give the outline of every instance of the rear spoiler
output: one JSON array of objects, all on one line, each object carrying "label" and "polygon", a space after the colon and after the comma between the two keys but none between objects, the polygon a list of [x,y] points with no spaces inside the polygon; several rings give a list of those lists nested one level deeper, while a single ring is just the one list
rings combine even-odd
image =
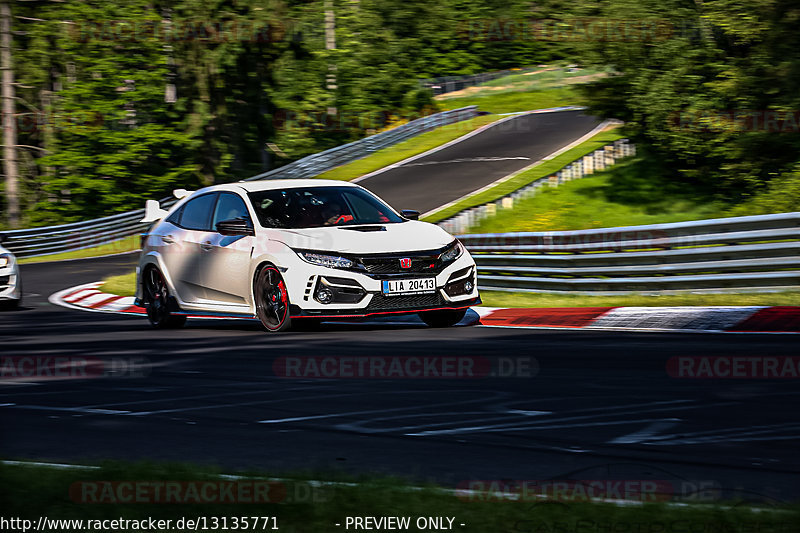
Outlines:
[{"label": "rear spoiler", "polygon": [[160,208],[160,203],[156,200],[147,200],[145,207],[145,214],[143,218],[140,222],[147,223],[154,222],[162,219],[166,216],[168,212]]},{"label": "rear spoiler", "polygon": [[[168,211],[161,209],[159,202],[155,200],[147,200],[145,207],[145,214],[143,218],[140,222],[146,223],[153,222],[163,219],[167,215]],[[187,196],[193,192],[185,189],[173,189],[173,195],[179,200]]]}]

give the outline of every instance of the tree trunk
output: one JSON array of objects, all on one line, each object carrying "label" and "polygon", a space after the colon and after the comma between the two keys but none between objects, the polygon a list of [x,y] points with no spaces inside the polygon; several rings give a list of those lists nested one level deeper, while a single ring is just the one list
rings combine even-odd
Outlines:
[{"label": "tree trunk", "polygon": [[4,167],[6,181],[5,192],[8,224],[13,228],[19,227],[18,171],[17,166],[17,137],[13,77],[13,71],[11,47],[11,15],[8,1],[1,1],[0,6],[0,70],[2,70],[2,87],[1,91],[3,122]]}]

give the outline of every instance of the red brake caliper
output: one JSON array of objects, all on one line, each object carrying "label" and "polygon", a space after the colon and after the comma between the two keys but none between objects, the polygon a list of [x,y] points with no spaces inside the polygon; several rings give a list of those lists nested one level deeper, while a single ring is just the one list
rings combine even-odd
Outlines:
[{"label": "red brake caliper", "polygon": [[281,299],[282,303],[286,303],[288,299],[286,289],[285,290],[285,285],[283,281],[280,281],[278,286],[280,291]]}]

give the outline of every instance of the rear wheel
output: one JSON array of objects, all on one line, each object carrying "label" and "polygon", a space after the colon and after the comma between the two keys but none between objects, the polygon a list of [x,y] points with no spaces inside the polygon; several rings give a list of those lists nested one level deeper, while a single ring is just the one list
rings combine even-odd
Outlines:
[{"label": "rear wheel", "polygon": [[289,304],[288,291],[279,270],[275,267],[270,265],[261,269],[256,277],[254,288],[254,297],[257,317],[261,322],[264,328],[272,332],[284,331],[291,327],[291,319],[289,313]]},{"label": "rear wheel", "polygon": [[143,296],[144,304],[149,322],[153,327],[158,329],[177,328],[182,327],[186,321],[186,316],[172,314],[169,309],[169,293],[166,282],[160,271],[156,268],[151,266],[146,271],[142,282],[143,286]]},{"label": "rear wheel", "polygon": [[427,311],[419,313],[420,318],[428,325],[432,327],[450,327],[462,320],[466,313],[467,309],[456,309],[454,310],[445,310]]}]

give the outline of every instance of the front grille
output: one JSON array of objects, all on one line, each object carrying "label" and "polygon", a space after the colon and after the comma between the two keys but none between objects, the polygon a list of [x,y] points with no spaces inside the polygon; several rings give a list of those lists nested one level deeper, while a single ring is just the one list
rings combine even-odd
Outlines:
[{"label": "front grille", "polygon": [[10,277],[11,276],[0,276],[0,286],[4,286],[8,285]]},{"label": "front grille", "polygon": [[362,258],[361,261],[369,274],[392,274],[415,273],[428,273],[435,274],[441,271],[441,263],[436,256],[425,256],[411,257],[411,264],[410,268],[401,268],[400,263],[400,259],[407,256],[397,255],[397,256],[373,258]]},{"label": "front grille", "polygon": [[397,296],[385,296],[381,294],[375,294],[365,309],[366,312],[385,311],[435,307],[442,304],[441,296],[437,293],[430,294]]}]

